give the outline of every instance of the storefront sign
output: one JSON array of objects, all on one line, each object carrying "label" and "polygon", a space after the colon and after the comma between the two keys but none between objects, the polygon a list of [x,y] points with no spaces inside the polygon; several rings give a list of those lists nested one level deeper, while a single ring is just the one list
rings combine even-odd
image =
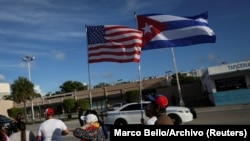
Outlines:
[{"label": "storefront sign", "polygon": [[243,69],[250,68],[250,62],[244,62],[240,63],[231,65],[228,65],[228,69],[231,70],[238,70]]}]

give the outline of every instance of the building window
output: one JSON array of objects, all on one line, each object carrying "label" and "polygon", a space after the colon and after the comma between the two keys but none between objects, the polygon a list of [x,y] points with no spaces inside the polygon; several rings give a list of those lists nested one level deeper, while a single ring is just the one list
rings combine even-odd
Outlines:
[{"label": "building window", "polygon": [[215,80],[215,82],[216,88],[218,92],[220,91],[224,91],[231,90],[240,89],[247,88],[246,82],[244,76],[239,76],[237,77],[227,78]]}]

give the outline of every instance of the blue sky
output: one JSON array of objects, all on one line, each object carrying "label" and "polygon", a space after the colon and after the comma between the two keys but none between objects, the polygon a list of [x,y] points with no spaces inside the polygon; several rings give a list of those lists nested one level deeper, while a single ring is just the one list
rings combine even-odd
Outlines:
[{"label": "blue sky", "polygon": [[[35,60],[31,62],[31,80],[41,94],[58,91],[60,85],[69,80],[85,83],[89,84],[89,75],[92,86],[101,82],[110,83],[116,83],[120,78],[123,81],[131,81],[139,79],[138,64],[133,62],[129,63],[119,63],[109,62],[93,63],[88,65],[87,60],[87,53],[85,29],[85,25],[124,25],[132,28],[136,28],[135,24],[134,13],[141,14],[158,13],[179,16],[193,16],[208,11],[208,22],[210,26],[214,31],[217,37],[216,43],[210,43],[181,47],[174,48],[174,53],[178,71],[190,71],[193,69],[205,68],[221,64],[223,61],[231,63],[250,59],[250,27],[250,2],[246,0],[178,0],[112,0],[19,0],[0,0],[0,82],[7,82],[11,84],[20,76],[28,78],[28,72],[27,63],[23,62],[22,58],[28,54],[35,56]],[[140,73],[141,78],[152,76],[158,76],[165,75],[165,71],[169,71],[175,72],[171,50],[169,47],[164,49],[159,49],[143,51],[141,55],[141,60],[140,64],[141,68]]]}]

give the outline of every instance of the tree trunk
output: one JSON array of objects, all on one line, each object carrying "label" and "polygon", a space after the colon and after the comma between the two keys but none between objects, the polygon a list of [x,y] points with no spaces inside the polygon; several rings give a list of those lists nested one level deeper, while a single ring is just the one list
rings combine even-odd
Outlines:
[{"label": "tree trunk", "polygon": [[25,100],[24,102],[24,111],[25,123],[27,123],[27,108],[26,110],[27,104]]}]

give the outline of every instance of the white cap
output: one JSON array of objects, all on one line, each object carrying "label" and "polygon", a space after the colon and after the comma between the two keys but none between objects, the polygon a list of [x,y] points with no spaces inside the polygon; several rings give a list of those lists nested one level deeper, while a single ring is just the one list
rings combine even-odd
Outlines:
[{"label": "white cap", "polygon": [[93,114],[89,114],[86,116],[81,116],[81,120],[85,120],[87,124],[88,123],[93,122],[97,122],[98,120],[97,116]]}]

